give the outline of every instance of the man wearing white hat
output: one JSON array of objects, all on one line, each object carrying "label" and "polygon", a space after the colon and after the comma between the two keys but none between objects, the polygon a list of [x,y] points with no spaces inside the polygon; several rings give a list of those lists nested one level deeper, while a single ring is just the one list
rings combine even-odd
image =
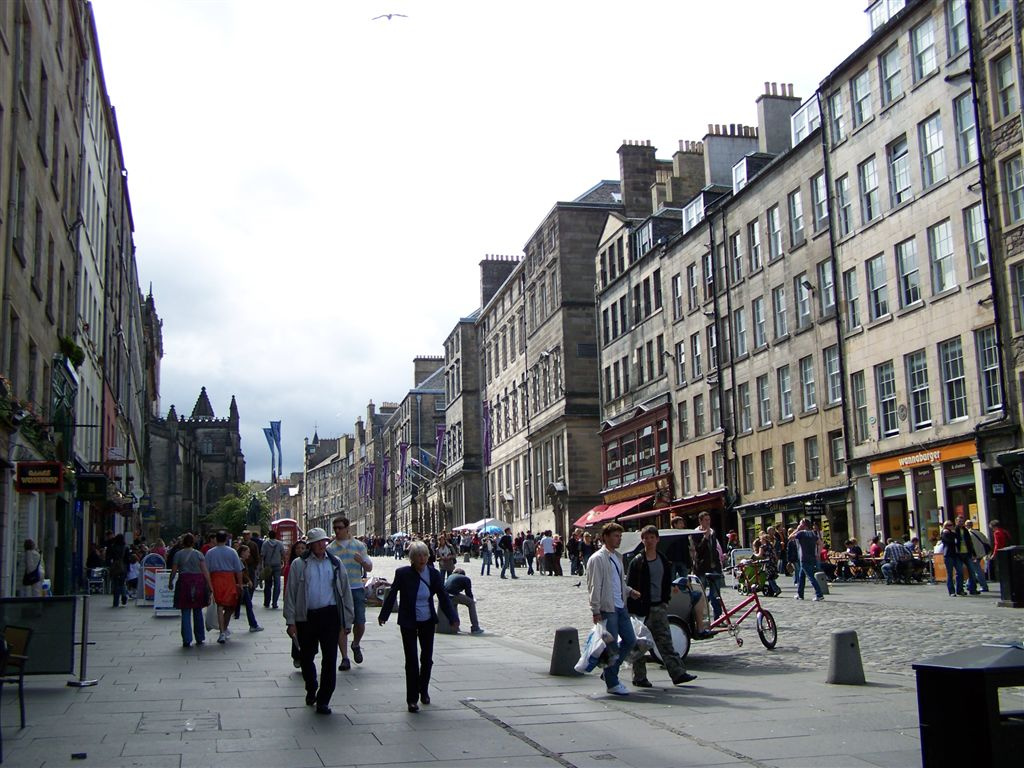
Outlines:
[{"label": "man wearing white hat", "polygon": [[[331,711],[329,704],[336,686],[338,641],[341,630],[353,627],[354,609],[347,571],[339,559],[326,551],[330,536],[321,528],[313,528],[307,534],[308,555],[291,563],[285,596],[283,613],[289,636],[297,639],[300,652],[300,664],[306,688],[306,705],[315,706],[318,714],[330,715]],[[314,660],[319,649],[321,656],[319,686]]]}]

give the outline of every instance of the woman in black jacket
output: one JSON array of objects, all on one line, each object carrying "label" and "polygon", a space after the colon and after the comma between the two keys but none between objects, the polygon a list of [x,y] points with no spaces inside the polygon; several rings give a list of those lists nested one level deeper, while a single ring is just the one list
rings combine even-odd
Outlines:
[{"label": "woman in black jacket", "polygon": [[[378,621],[382,627],[387,621],[399,595],[398,623],[401,631],[404,651],[408,710],[414,713],[419,711],[418,700],[425,704],[431,703],[428,690],[432,665],[432,655],[437,615],[432,598],[436,595],[453,629],[457,631],[459,624],[458,615],[444,586],[444,579],[436,569],[426,566],[431,553],[425,543],[418,541],[411,544],[409,550],[410,565],[397,569],[392,586],[384,600]],[[417,640],[420,648],[420,655],[417,661]]]},{"label": "woman in black jacket", "polygon": [[125,584],[128,571],[130,551],[126,545],[124,535],[119,533],[114,538],[112,542],[107,548],[105,561],[110,579],[113,598],[113,607],[127,604],[127,597]]}]

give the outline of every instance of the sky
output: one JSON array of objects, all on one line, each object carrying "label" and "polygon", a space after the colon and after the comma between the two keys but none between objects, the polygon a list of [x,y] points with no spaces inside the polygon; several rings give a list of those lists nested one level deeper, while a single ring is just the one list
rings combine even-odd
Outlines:
[{"label": "sky", "polygon": [[281,419],[285,474],[302,469],[303,437],[349,434],[369,402],[401,401],[413,384],[413,357],[440,354],[449,331],[479,305],[479,261],[489,254],[521,255],[526,242],[556,202],[574,199],[602,179],[618,179],[618,148],[624,140],[649,140],[667,160],[683,140],[701,140],[711,123],[756,125],[755,101],[768,81],[790,83],[802,99],[868,36],[867,0],[732,0],[727,2],[584,0],[347,0],[343,2],[239,0],[93,0],[106,86],[115,109],[131,199],[140,282],[153,296],[164,326],[160,410],[189,414],[203,385],[218,417],[227,416],[231,395],[237,396],[248,479],[270,481],[270,454],[261,428]]}]

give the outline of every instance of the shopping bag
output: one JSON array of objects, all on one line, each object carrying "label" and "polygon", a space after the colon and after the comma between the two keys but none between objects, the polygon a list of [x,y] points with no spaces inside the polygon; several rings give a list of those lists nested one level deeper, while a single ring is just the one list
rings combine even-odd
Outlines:
[{"label": "shopping bag", "polygon": [[581,650],[581,656],[575,667],[578,672],[583,673],[590,672],[599,664],[609,642],[614,640],[607,631],[605,621],[594,624]]},{"label": "shopping bag", "polygon": [[636,639],[635,645],[628,655],[627,660],[630,664],[644,657],[654,646],[654,642],[653,635],[642,619],[631,615],[630,618]]},{"label": "shopping bag", "polygon": [[208,632],[219,628],[219,621],[217,611],[217,604],[213,601],[205,608],[205,625]]}]

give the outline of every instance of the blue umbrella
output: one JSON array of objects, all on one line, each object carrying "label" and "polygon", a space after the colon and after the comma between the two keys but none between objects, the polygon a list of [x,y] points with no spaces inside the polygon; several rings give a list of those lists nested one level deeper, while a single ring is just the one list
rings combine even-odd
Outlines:
[{"label": "blue umbrella", "polygon": [[481,533],[503,533],[503,529],[499,526],[491,524],[482,527],[479,531]]}]

